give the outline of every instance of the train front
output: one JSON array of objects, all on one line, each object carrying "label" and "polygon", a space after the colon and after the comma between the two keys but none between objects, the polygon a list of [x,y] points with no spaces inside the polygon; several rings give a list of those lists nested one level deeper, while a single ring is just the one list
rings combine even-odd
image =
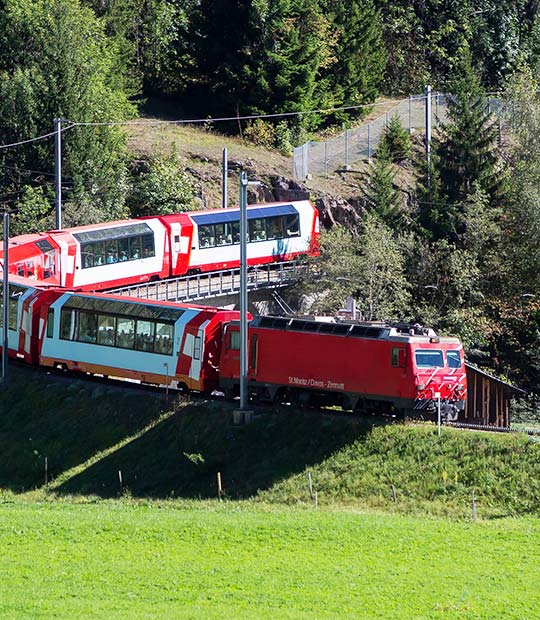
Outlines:
[{"label": "train front", "polygon": [[414,406],[415,416],[433,419],[437,416],[437,408],[440,401],[442,419],[448,421],[457,421],[460,412],[464,412],[467,394],[466,372],[464,362],[463,348],[459,340],[455,338],[444,338],[436,336],[431,336],[423,342],[413,343],[412,348],[412,359],[416,389]]}]

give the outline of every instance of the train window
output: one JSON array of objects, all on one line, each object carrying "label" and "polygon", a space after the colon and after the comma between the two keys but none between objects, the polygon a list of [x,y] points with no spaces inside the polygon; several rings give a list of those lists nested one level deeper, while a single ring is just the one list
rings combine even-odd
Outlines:
[{"label": "train window", "polygon": [[228,333],[230,334],[229,338],[229,348],[232,350],[239,350],[240,348],[240,333],[237,331],[232,331]]},{"label": "train window", "polygon": [[214,247],[215,243],[214,225],[200,225],[199,228],[199,247],[201,248]]},{"label": "train window", "polygon": [[257,218],[249,221],[249,240],[253,242],[258,241],[262,241],[266,240],[266,233],[265,218]]},{"label": "train window", "polygon": [[89,268],[94,266],[94,244],[90,244],[81,245],[81,256],[82,268]]},{"label": "train window", "polygon": [[202,359],[201,358],[201,350],[202,340],[200,336],[196,336],[194,339],[193,352],[193,359],[198,360]]},{"label": "train window", "polygon": [[105,251],[105,245],[103,242],[100,242],[92,244],[94,255],[94,266],[98,266],[106,264]]},{"label": "train window", "polygon": [[17,328],[18,304],[18,297],[14,298],[10,296],[8,306],[8,329],[15,331]]},{"label": "train window", "polygon": [[79,312],[78,336],[77,339],[80,342],[95,344],[97,337],[97,314],[86,312]]},{"label": "train window", "polygon": [[258,342],[258,336],[254,333],[251,340],[250,355],[249,368],[253,371],[255,371],[257,367]]},{"label": "train window", "polygon": [[283,238],[283,219],[280,215],[276,217],[271,217],[266,219],[266,225],[267,239],[279,239]]},{"label": "train window", "polygon": [[116,346],[122,348],[126,348],[130,349],[134,348],[135,319],[119,317],[117,318],[116,341]]},{"label": "train window", "polygon": [[229,224],[215,224],[215,241],[217,246],[226,245],[232,243],[232,235],[227,235],[226,228],[230,229]]},{"label": "train window", "polygon": [[118,262],[118,245],[116,240],[111,240],[106,243],[106,264],[110,264]]},{"label": "train window", "polygon": [[129,238],[118,239],[118,258],[119,262],[123,262],[129,260]]},{"label": "train window", "polygon": [[227,222],[223,225],[224,227],[224,244],[228,245],[233,243],[233,226],[231,222]]},{"label": "train window", "polygon": [[149,234],[142,237],[143,253],[143,258],[147,258],[155,256],[154,241],[153,234]]},{"label": "train window", "polygon": [[97,339],[97,343],[101,345],[114,346],[115,342],[115,323],[116,319],[112,316],[104,316],[102,315],[98,317]]},{"label": "train window", "polygon": [[150,321],[137,320],[136,326],[135,349],[141,351],[152,352],[153,350],[155,323]]},{"label": "train window", "polygon": [[449,368],[461,368],[461,356],[459,350],[448,350],[447,353],[447,362]]},{"label": "train window", "polygon": [[290,215],[285,215],[285,226],[286,236],[291,237],[300,236],[300,229],[299,214],[294,214]]},{"label": "train window", "polygon": [[406,349],[401,347],[397,348],[392,348],[392,358],[391,363],[392,367],[403,368],[405,367],[406,353]]},{"label": "train window", "polygon": [[76,314],[74,310],[68,309],[62,309],[61,313],[60,328],[60,338],[66,340],[72,340],[73,338],[75,319]]},{"label": "train window", "polygon": [[140,237],[134,237],[128,239],[129,249],[128,255],[130,260],[136,260],[141,258],[142,254],[142,241]]},{"label": "train window", "polygon": [[154,352],[167,355],[172,355],[173,351],[173,332],[174,328],[172,324],[161,323],[157,322],[155,329],[156,333],[154,347]]},{"label": "train window", "polygon": [[235,244],[239,244],[240,242],[240,225],[239,221],[233,221],[232,223],[231,221],[231,226],[233,242]]},{"label": "train window", "polygon": [[429,368],[444,367],[444,360],[442,351],[438,350],[424,349],[426,350],[415,350],[415,360],[417,368]]},{"label": "train window", "polygon": [[49,309],[47,317],[47,322],[46,337],[48,338],[52,338],[54,334],[54,311],[53,309]]}]

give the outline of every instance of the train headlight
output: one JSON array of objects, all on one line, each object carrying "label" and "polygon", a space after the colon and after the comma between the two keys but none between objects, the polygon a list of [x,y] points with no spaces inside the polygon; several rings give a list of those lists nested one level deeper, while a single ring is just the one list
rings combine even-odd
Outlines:
[{"label": "train headlight", "polygon": [[418,390],[416,391],[423,391],[425,389],[425,385],[423,384],[418,384],[416,389]]},{"label": "train headlight", "polygon": [[465,386],[461,384],[459,384],[455,387],[455,391],[458,392],[463,392],[465,390]]}]

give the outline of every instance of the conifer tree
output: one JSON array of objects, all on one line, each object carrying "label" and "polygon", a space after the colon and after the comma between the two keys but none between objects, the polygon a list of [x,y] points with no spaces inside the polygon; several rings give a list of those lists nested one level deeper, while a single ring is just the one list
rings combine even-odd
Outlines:
[{"label": "conifer tree", "polygon": [[385,144],[380,144],[375,158],[365,178],[365,185],[363,189],[366,206],[369,210],[377,215],[383,223],[391,227],[397,227],[403,220],[403,212],[401,207],[400,194],[398,190],[394,188],[394,175],[388,150]]},{"label": "conifer tree", "polygon": [[[335,43],[332,53],[334,61],[321,70],[319,77],[319,96],[322,101],[332,100],[334,106],[353,106],[374,101],[379,92],[379,87],[382,82],[386,63],[386,54],[382,40],[382,28],[379,10],[375,8],[373,0],[323,0],[322,5],[330,17]],[[345,120],[351,116],[361,116],[364,112],[360,109],[355,112],[339,112],[333,116],[338,120]]]},{"label": "conifer tree", "polygon": [[[395,163],[401,162],[410,157],[412,150],[412,144],[409,132],[403,127],[399,116],[395,113],[391,118],[387,126],[383,132],[381,139],[388,151],[391,161]],[[381,143],[379,143],[379,150]]]},{"label": "conifer tree", "polygon": [[448,102],[449,122],[443,126],[440,134],[434,142],[434,147],[439,159],[439,170],[441,181],[441,191],[449,203],[462,203],[473,191],[475,183],[492,199],[496,197],[501,187],[501,179],[497,149],[497,128],[487,108],[486,100],[478,79],[472,67],[470,52],[465,48],[457,79],[453,82],[452,95]]}]

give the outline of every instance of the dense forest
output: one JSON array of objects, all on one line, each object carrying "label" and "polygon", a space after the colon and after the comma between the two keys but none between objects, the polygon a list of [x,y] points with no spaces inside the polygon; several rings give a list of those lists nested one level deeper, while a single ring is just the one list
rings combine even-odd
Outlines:
[{"label": "dense forest", "polygon": [[[244,124],[243,139],[258,139],[285,152],[306,139],[355,124],[381,95],[398,96],[421,92],[425,84],[451,94],[448,122],[435,133],[429,166],[419,137],[414,141],[395,118],[390,121],[377,154],[358,184],[355,202],[360,224],[348,229],[337,226],[322,236],[322,258],[313,269],[327,284],[324,296],[314,295],[317,310],[334,310],[352,293],[366,318],[404,318],[421,321],[462,337],[472,360],[529,388],[540,389],[540,105],[536,77],[540,59],[540,0],[252,0],[4,0],[0,15],[0,144],[7,145],[52,132],[54,117],[63,118],[63,147],[65,224],[74,224],[191,207],[194,187],[175,157],[136,157],[129,152],[122,122],[136,117],[150,100],[168,100],[180,118],[232,118],[214,127],[221,132],[238,132],[234,116],[288,114]],[[53,141],[43,140],[0,150],[0,194],[3,203],[13,211],[12,234],[50,227],[53,199]],[[505,107],[503,138],[486,104],[486,93],[499,92]],[[120,124],[95,125],[106,120]],[[173,199],[159,200],[163,192]]]}]

